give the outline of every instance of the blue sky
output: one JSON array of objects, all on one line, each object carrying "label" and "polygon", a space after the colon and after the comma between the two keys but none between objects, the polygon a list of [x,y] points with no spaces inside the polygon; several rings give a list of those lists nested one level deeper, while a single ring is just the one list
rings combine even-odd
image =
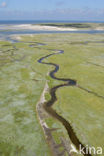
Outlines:
[{"label": "blue sky", "polygon": [[0,0],[0,20],[41,20],[89,20],[93,21],[98,20],[103,20],[104,22],[104,0]]}]

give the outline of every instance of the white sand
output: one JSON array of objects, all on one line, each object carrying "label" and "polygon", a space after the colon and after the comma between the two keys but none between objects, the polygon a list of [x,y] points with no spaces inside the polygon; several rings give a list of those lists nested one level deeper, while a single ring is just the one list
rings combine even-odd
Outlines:
[{"label": "white sand", "polygon": [[94,30],[104,30],[104,27],[98,27]]},{"label": "white sand", "polygon": [[[77,31],[82,29],[70,28],[72,27],[69,28],[68,26],[67,28],[65,27],[60,27],[56,26],[58,27],[52,26],[47,26],[39,25],[25,24],[21,24],[17,25],[6,25],[0,26],[0,30],[29,30],[44,31]],[[104,30],[104,27],[97,27],[92,30]],[[90,28],[89,30],[91,30]]]},{"label": "white sand", "polygon": [[26,25],[22,25],[14,26],[14,28],[26,29],[27,31],[27,29],[32,30],[43,30],[48,31],[46,30],[51,31],[76,31],[79,29],[69,28],[63,28],[52,26],[44,26],[38,25],[24,24]]},{"label": "white sand", "polygon": [[13,29],[11,30],[31,30],[46,31],[76,31],[79,29],[71,28],[63,28],[65,27],[61,28],[63,27],[59,28],[61,27],[49,26],[43,26],[39,25],[25,24],[21,24],[19,25],[7,25],[9,26],[5,25],[5,26],[0,28],[0,29],[5,30],[9,29],[9,30]]}]

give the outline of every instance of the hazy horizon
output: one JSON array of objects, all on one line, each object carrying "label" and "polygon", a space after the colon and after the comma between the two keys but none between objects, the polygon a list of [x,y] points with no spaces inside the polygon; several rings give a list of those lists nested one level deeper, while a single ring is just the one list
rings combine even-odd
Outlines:
[{"label": "hazy horizon", "polygon": [[51,1],[45,0],[37,0],[39,1],[33,0],[21,0],[23,1],[17,0],[0,0],[0,20],[55,20],[76,21],[104,21],[104,1],[102,0],[61,0],[49,0]]}]

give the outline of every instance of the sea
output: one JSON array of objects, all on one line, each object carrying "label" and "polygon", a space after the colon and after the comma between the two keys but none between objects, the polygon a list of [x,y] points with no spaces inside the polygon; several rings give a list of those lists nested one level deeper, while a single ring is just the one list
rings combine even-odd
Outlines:
[{"label": "sea", "polygon": [[3,24],[8,24],[6,25],[11,24],[15,25],[14,24],[16,25],[21,24],[35,24],[48,23],[104,23],[104,21],[84,21],[70,20],[0,20],[0,25]]}]

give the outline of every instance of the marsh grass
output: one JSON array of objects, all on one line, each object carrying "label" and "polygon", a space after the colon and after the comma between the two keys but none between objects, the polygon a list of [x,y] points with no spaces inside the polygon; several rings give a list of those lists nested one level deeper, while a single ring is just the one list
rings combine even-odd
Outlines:
[{"label": "marsh grass", "polygon": [[[50,151],[48,148],[48,146],[45,141],[44,135],[41,128],[37,117],[36,106],[44,87],[46,79],[46,74],[48,70],[48,66],[43,68],[37,63],[37,60],[40,56],[44,54],[44,52],[37,49],[33,49],[29,48],[27,44],[19,43],[15,44],[16,48],[18,48],[18,50],[14,50],[13,52],[14,54],[12,58],[10,50],[5,56],[4,50],[11,48],[12,47],[2,46],[5,44],[11,44],[8,42],[1,42],[0,45],[1,45],[2,57],[6,60],[0,60],[1,65],[0,68],[0,156],[12,156],[16,155],[21,156],[36,155],[43,156],[50,155]],[[20,58],[25,55],[25,57],[21,60]],[[38,79],[35,82],[34,79]]]},{"label": "marsh grass", "polygon": [[[50,156],[50,152],[48,146],[45,141],[44,135],[41,128],[37,117],[36,106],[44,87],[46,80],[48,83],[50,88],[57,85],[64,83],[54,80],[47,75],[53,68],[46,65],[39,64],[37,60],[42,57],[55,51],[46,49],[60,49],[64,50],[64,54],[56,55],[52,56],[44,61],[48,62],[52,62],[60,65],[60,70],[56,74],[57,77],[68,78],[75,79],[79,85],[96,93],[104,97],[104,72],[103,68],[104,64],[103,62],[104,52],[104,45],[101,43],[96,43],[104,40],[104,34],[93,34],[95,35],[87,34],[46,34],[38,35],[26,36],[22,36],[20,40],[27,42],[36,42],[43,43],[47,44],[43,46],[29,47],[30,43],[16,43],[14,44],[18,50],[13,51],[14,55],[12,57],[10,51],[5,54],[3,51],[11,48],[12,44],[8,42],[0,41],[0,51],[2,51],[0,57],[5,59],[0,59],[0,91],[1,89],[0,96],[1,100],[0,107],[0,151],[2,156],[14,156],[14,154],[21,156],[27,156],[31,154],[31,156],[35,154],[39,156]],[[76,87],[64,87],[57,90],[57,95],[58,101],[54,104],[53,108],[61,115],[67,120],[69,121],[78,137],[82,143],[97,147],[100,146],[102,147],[104,142],[104,133],[103,129],[104,125],[104,117],[103,113],[104,107],[104,99],[98,97],[92,94],[86,92]],[[46,119],[46,123],[52,128],[58,128],[58,130],[53,133],[53,135],[57,143],[60,143],[60,137],[64,137],[68,139],[67,133],[64,127],[57,121],[53,118],[50,117]],[[46,99],[50,99],[50,96],[47,92]],[[97,67],[95,64],[101,65]]]}]

